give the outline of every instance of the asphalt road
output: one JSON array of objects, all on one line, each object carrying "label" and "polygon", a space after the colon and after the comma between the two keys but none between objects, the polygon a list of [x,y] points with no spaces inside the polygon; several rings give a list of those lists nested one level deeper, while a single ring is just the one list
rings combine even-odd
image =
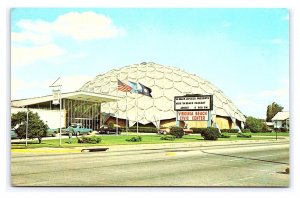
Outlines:
[{"label": "asphalt road", "polygon": [[104,152],[89,152],[60,154],[38,153],[11,153],[11,182],[13,186],[247,186],[251,187],[255,186],[266,187],[285,187],[289,186],[289,175],[284,172],[289,164],[289,142],[270,142],[267,143],[227,144],[221,145],[201,145],[187,146],[183,144],[174,144],[164,147],[157,145],[144,147],[140,145],[129,147],[112,148]]}]

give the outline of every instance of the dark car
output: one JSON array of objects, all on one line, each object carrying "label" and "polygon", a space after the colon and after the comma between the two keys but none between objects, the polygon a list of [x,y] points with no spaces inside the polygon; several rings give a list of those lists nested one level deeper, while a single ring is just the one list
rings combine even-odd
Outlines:
[{"label": "dark car", "polygon": [[[117,134],[117,128],[115,127],[109,127],[105,125],[102,126],[97,130],[99,134]],[[119,126],[118,130],[118,134],[120,134],[122,130],[121,129]]]}]

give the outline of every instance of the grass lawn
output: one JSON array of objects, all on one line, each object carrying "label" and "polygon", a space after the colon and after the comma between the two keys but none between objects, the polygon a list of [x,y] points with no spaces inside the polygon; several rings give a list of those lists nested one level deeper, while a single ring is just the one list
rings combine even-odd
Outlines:
[{"label": "grass lawn", "polygon": [[[64,137],[62,139],[62,147],[66,148],[79,147],[99,146],[118,145],[144,144],[153,144],[166,143],[193,142],[206,141],[199,135],[186,135],[179,139],[175,139],[174,141],[160,140],[163,135],[141,135],[143,141],[139,142],[130,142],[125,139],[130,139],[136,135],[124,135],[108,135],[100,136],[102,139],[101,143],[97,144],[81,144],[77,143],[76,137],[72,139],[72,144],[68,144],[68,138]],[[59,139],[52,139],[50,140],[42,140],[42,144],[38,144],[38,140],[32,140],[28,141],[28,145],[27,148],[37,148],[46,147],[59,148]],[[267,138],[264,132],[262,137],[253,134],[252,138],[237,138],[235,134],[231,134],[231,138],[219,138],[218,141],[224,141],[247,140],[261,140],[272,139],[276,138],[272,136],[268,137]],[[25,140],[20,142],[11,142],[11,149],[18,149],[25,148]]]},{"label": "grass lawn", "polygon": [[[268,132],[266,133],[252,133],[252,136],[274,136],[275,137],[276,136],[276,132]],[[289,137],[289,132],[277,132],[277,136],[280,136]]]}]

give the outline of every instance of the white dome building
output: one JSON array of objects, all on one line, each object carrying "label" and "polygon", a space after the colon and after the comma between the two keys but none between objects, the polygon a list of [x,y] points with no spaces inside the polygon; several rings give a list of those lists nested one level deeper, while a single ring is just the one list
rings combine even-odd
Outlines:
[{"label": "white dome building", "polygon": [[[79,91],[91,92],[123,97],[119,102],[111,102],[102,104],[101,110],[111,115],[109,121],[116,122],[117,116],[119,125],[125,126],[128,119],[129,126],[133,126],[138,121],[139,125],[162,127],[166,127],[171,125],[175,125],[176,119],[176,111],[174,111],[174,96],[182,96],[190,94],[213,95],[212,123],[217,123],[219,128],[230,128],[243,127],[245,121],[245,117],[227,97],[216,87],[208,81],[197,76],[186,72],[181,69],[173,67],[160,65],[152,62],[143,63],[126,66],[119,69],[114,69],[106,73],[98,75],[92,80],[83,85]],[[152,98],[147,96],[135,93],[125,92],[118,91],[118,79],[124,83],[128,84],[128,81],[138,82],[152,89]],[[189,127],[207,127],[207,121],[186,121]]]}]

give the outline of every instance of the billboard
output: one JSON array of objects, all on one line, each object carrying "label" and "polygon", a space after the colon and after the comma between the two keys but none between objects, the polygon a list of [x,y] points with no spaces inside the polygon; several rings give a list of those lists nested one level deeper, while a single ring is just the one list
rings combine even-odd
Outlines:
[{"label": "billboard", "polygon": [[213,109],[213,96],[211,95],[197,95],[193,96],[175,96],[174,99],[174,110],[177,111],[187,111],[200,110],[204,110],[209,111]]}]

